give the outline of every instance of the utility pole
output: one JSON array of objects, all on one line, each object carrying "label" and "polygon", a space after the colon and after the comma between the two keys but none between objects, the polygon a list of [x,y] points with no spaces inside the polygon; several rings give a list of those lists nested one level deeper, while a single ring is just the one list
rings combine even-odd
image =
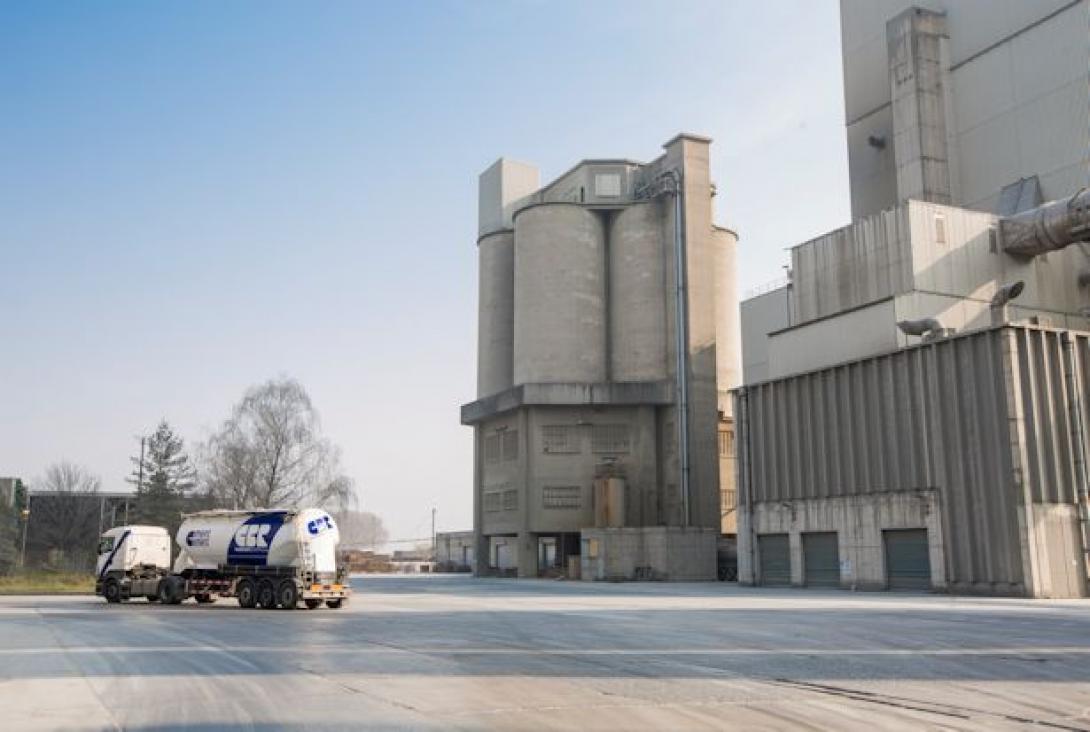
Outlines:
[{"label": "utility pole", "polygon": [[143,484],[144,461],[145,453],[145,447],[146,437],[140,437],[140,458],[138,466],[138,494],[142,492]]},{"label": "utility pole", "polygon": [[30,513],[30,502],[31,496],[29,488],[24,488],[25,501],[25,505],[22,510],[23,526],[23,534],[21,544],[20,560],[19,565],[21,569],[25,569],[26,548],[28,528]]}]

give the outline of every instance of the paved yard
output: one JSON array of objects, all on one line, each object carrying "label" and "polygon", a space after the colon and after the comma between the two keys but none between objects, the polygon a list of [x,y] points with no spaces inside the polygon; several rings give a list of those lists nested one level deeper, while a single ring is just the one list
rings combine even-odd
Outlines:
[{"label": "paved yard", "polygon": [[136,602],[114,607],[91,597],[0,597],[0,696],[6,729],[255,729],[306,728],[687,729],[738,727],[776,729],[1021,728],[1090,730],[1090,602],[1051,602],[741,588],[726,584],[593,584],[438,577],[358,578],[352,603],[342,610],[290,611],[241,610],[234,601],[165,607]]}]

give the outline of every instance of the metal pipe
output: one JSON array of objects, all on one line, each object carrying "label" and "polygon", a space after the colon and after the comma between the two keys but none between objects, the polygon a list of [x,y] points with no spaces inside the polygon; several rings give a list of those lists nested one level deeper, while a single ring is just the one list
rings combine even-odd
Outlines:
[{"label": "metal pipe", "polygon": [[1084,188],[1068,198],[1046,203],[1036,208],[1001,219],[999,224],[1003,249],[1009,254],[1033,256],[1064,248],[1074,243],[1090,240],[1090,189]]},{"label": "metal pipe", "polygon": [[[750,431],[748,399],[748,391],[742,386],[737,392],[737,419],[735,423],[735,430],[738,437],[739,470],[738,477],[741,484],[739,493],[743,497],[745,507],[741,515],[745,517],[745,531],[747,535],[747,552],[749,559],[750,584],[755,584],[755,551],[756,535],[754,525],[753,514],[752,471],[750,448]],[[739,572],[739,582],[743,578]]]},{"label": "metal pipe", "polygon": [[682,504],[682,525],[691,526],[691,511],[689,433],[688,334],[686,255],[683,228],[683,194],[681,174],[674,169],[663,174],[663,178],[672,184],[666,191],[674,196],[675,280],[675,309],[677,410],[680,477],[680,489]]},{"label": "metal pipe", "polygon": [[1064,373],[1072,435],[1072,452],[1075,471],[1077,508],[1083,557],[1083,568],[1084,579],[1090,580],[1090,504],[1090,487],[1087,482],[1085,435],[1077,380],[1075,342],[1069,331],[1063,331],[1060,336],[1063,350]]}]

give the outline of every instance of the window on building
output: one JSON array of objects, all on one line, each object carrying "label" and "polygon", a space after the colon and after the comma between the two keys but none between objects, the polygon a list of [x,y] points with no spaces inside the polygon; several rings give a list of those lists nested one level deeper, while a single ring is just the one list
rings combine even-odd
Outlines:
[{"label": "window on building", "polygon": [[582,489],[578,486],[547,486],[543,488],[543,507],[547,509],[569,509],[582,507]]},{"label": "window on building", "polygon": [[508,489],[503,492],[503,510],[507,511],[512,510],[516,510],[518,507],[518,493],[516,489]]},{"label": "window on building", "polygon": [[592,427],[592,451],[596,453],[627,453],[630,449],[629,427],[625,424],[599,424]]},{"label": "window on building", "polygon": [[735,446],[734,433],[730,431],[722,431],[718,433],[719,445],[719,451],[720,457],[728,458],[735,457]]},{"label": "window on building", "polygon": [[721,511],[726,512],[736,508],[736,492],[733,490],[721,490]]},{"label": "window on building", "polygon": [[484,512],[497,512],[501,510],[502,506],[502,491],[488,491],[484,493],[483,502]]},{"label": "window on building", "polygon": [[518,430],[511,430],[502,433],[502,458],[504,462],[518,460]]},{"label": "window on building", "polygon": [[934,233],[935,243],[939,245],[946,245],[947,241],[946,230],[946,223],[945,216],[941,214],[936,214],[934,218],[934,225],[935,231]]},{"label": "window on building", "polygon": [[576,427],[572,425],[547,425],[542,427],[543,452],[548,453],[580,453],[580,446]]},{"label": "window on building", "polygon": [[494,464],[500,462],[502,455],[501,434],[496,434],[486,435],[484,443],[484,457],[486,464]]}]

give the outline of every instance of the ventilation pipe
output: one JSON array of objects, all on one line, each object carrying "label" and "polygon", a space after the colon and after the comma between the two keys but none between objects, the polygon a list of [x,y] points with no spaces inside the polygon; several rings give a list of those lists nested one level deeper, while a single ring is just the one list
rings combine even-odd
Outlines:
[{"label": "ventilation pipe", "polygon": [[1064,248],[1074,243],[1090,240],[1090,189],[1084,188],[1068,198],[1050,202],[1036,208],[1001,219],[1000,228],[1003,249],[1010,254],[1026,256],[1035,256]]},{"label": "ventilation pipe", "polygon": [[680,488],[682,507],[682,526],[691,526],[691,514],[689,432],[688,331],[686,254],[683,230],[683,192],[680,172],[671,169],[661,175],[662,192],[674,198],[674,244],[676,295],[675,308],[677,411],[680,476]]}]

